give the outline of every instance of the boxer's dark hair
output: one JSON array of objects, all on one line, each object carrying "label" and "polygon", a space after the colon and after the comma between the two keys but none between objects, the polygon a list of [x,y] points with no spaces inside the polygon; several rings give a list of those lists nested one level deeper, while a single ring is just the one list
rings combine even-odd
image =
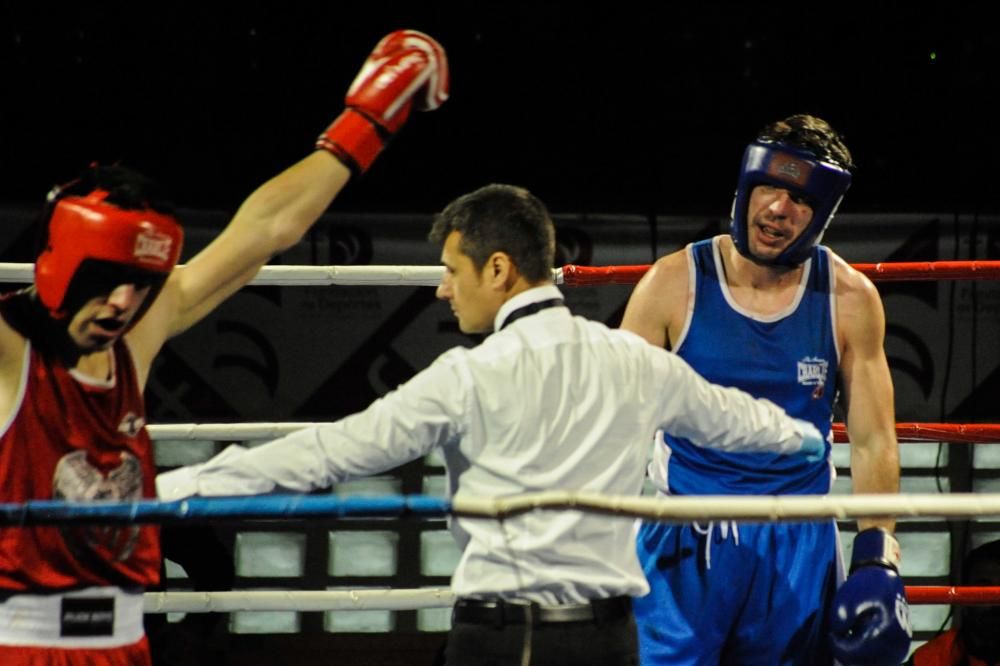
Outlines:
[{"label": "boxer's dark hair", "polygon": [[828,122],[818,117],[806,114],[796,114],[770,124],[763,128],[756,138],[760,141],[778,142],[808,151],[818,158],[851,170],[854,166],[851,154],[842,137]]}]

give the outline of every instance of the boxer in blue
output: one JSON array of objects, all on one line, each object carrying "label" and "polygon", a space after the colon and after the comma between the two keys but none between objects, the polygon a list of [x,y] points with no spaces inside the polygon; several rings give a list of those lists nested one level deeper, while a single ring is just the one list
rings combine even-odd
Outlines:
[{"label": "boxer in blue", "polygon": [[[819,242],[851,181],[852,159],[840,136],[823,119],[800,114],[767,126],[744,152],[729,232],[661,258],[635,288],[621,324],[656,345],[672,349],[708,380],[772,400],[795,416],[813,422],[828,438],[840,379],[852,449],[851,466],[854,493],[898,492],[899,468],[891,378],[883,348],[885,321],[881,302],[872,282]],[[758,525],[729,522],[685,525],[642,524],[637,547],[652,592],[635,603],[643,665],[776,664],[869,664],[898,664],[906,657],[910,634],[906,602],[898,572],[899,551],[891,520],[860,520],[850,577],[844,582],[836,524],[831,521]],[[649,474],[660,493],[676,495],[824,494],[830,490],[835,473],[829,455],[815,463],[756,453],[732,453],[696,448],[684,439],[665,435],[657,444]]]}]

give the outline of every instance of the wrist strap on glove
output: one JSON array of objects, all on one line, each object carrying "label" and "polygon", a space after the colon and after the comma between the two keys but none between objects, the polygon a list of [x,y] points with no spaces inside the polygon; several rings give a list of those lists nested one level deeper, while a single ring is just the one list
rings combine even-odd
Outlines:
[{"label": "wrist strap on glove", "polygon": [[864,566],[880,566],[898,572],[901,559],[901,551],[898,541],[883,528],[869,528],[858,533],[854,539],[850,570],[849,574]]},{"label": "wrist strap on glove", "polygon": [[376,124],[354,109],[348,107],[317,139],[316,148],[330,152],[357,174],[364,173],[372,164],[385,145],[387,138]]}]

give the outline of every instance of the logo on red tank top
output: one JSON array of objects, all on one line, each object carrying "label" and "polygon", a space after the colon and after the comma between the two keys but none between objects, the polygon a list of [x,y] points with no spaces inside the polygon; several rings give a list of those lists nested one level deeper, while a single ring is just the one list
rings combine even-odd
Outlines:
[{"label": "logo on red tank top", "polygon": [[135,437],[145,424],[144,418],[135,414],[132,412],[128,412],[118,426],[118,431],[130,437]]},{"label": "logo on red tank top", "polygon": [[[143,474],[140,460],[127,451],[120,454],[121,464],[105,473],[88,461],[86,451],[77,450],[63,456],[56,466],[53,478],[53,498],[75,502],[84,502],[104,500],[115,501],[139,500],[142,496]],[[61,531],[68,546],[79,557],[82,552],[99,552],[117,561],[126,561],[134,550],[139,534],[139,525],[120,527],[106,526],[62,527]]]}]

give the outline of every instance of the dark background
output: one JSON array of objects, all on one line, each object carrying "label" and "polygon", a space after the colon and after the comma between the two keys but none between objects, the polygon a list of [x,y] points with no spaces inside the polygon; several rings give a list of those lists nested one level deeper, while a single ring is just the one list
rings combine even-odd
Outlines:
[{"label": "dark background", "polygon": [[545,199],[554,211],[717,214],[728,209],[742,147],[764,123],[799,111],[822,115],[846,135],[859,167],[842,211],[994,212],[1000,210],[996,179],[999,48],[989,10],[942,3],[931,10],[906,3],[821,3],[816,7],[779,4],[600,3],[593,9],[579,3],[455,2],[250,2],[238,3],[93,3],[65,7],[55,2],[4,2],[0,16],[0,202],[36,202],[52,183],[68,179],[91,160],[121,160],[162,180],[183,207],[233,209],[254,186],[307,152],[316,136],[340,111],[344,91],[372,46],[385,32],[405,26],[430,32],[446,46],[452,63],[453,97],[439,112],[415,119],[363,181],[353,185],[336,204],[338,210],[432,212],[457,195],[492,180],[524,184]]}]

